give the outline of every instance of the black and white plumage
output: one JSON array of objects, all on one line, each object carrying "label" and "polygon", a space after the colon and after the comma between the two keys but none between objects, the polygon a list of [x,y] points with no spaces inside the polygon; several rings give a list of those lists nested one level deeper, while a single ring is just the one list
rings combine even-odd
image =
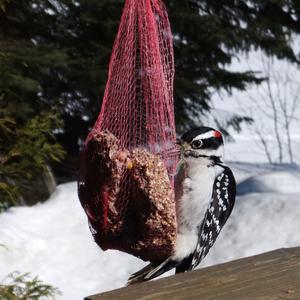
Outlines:
[{"label": "black and white plumage", "polygon": [[176,273],[184,272],[192,270],[200,263],[207,254],[215,241],[230,215],[234,205],[236,193],[236,183],[232,172],[229,167],[223,163],[223,139],[220,132],[210,127],[199,127],[186,132],[178,142],[181,147],[181,157],[175,179],[175,189],[177,224],[177,231],[176,246],[174,254],[166,260],[162,262],[153,262],[141,270],[131,276],[128,281],[128,284],[149,280],[154,278],[168,271],[173,268],[176,268]]}]

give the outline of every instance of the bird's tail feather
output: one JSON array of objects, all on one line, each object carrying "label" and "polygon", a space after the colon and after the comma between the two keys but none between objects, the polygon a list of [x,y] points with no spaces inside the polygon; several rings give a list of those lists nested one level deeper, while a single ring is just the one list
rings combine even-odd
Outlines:
[{"label": "bird's tail feather", "polygon": [[175,267],[176,267],[177,263],[170,258],[169,258],[160,264],[156,265],[150,264],[145,267],[137,272],[131,275],[127,281],[127,285],[131,285],[140,282],[147,281],[153,279],[170,270]]}]

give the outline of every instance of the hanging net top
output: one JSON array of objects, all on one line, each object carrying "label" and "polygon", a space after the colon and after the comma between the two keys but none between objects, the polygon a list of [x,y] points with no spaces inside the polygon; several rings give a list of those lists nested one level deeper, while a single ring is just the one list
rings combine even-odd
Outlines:
[{"label": "hanging net top", "polygon": [[119,139],[121,147],[130,148],[143,146],[148,148],[150,152],[162,155],[165,163],[171,170],[173,162],[168,159],[168,153],[174,146],[176,138],[174,115],[173,92],[174,63],[171,31],[166,11],[161,1],[157,0],[127,0],[124,9],[118,33],[113,48],[109,69],[108,79],[100,115],[93,130],[108,130]]}]

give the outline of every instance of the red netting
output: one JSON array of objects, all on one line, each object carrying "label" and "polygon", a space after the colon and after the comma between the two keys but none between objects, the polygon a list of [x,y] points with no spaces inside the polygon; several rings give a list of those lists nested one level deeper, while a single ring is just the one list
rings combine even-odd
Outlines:
[{"label": "red netting", "polygon": [[176,140],[174,116],[173,93],[174,64],[171,31],[165,7],[160,0],[126,0],[124,9],[111,57],[107,83],[100,115],[85,143],[80,174],[79,189],[79,197],[88,217],[96,242],[104,249],[111,248],[118,249],[152,260],[169,256],[174,247],[176,232],[175,207],[173,191],[171,184],[176,164]]}]

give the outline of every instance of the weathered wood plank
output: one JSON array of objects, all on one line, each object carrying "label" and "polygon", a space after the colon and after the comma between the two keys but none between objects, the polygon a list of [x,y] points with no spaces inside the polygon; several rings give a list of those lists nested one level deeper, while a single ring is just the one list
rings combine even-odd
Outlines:
[{"label": "weathered wood plank", "polygon": [[135,299],[148,300],[156,299],[179,300],[191,300],[195,299],[208,300],[236,300],[240,299],[247,300],[263,300],[300,299],[300,247],[295,248],[281,249],[266,253],[194,271],[169,277],[154,281],[143,283],[93,296],[87,297],[86,300],[112,300],[116,299],[129,300]]}]

